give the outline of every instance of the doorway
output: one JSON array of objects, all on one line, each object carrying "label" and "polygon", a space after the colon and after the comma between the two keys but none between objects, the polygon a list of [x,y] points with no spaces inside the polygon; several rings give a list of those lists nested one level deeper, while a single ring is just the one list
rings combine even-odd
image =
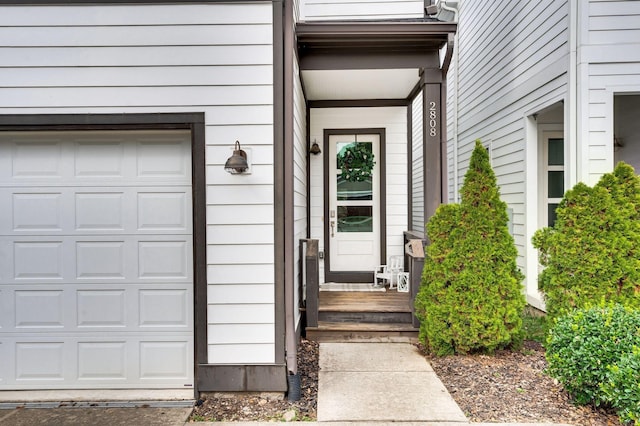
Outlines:
[{"label": "doorway", "polygon": [[325,281],[330,282],[372,282],[374,270],[384,257],[385,196],[384,191],[384,129],[359,129],[357,130],[325,130],[325,150],[328,154],[325,161]]}]

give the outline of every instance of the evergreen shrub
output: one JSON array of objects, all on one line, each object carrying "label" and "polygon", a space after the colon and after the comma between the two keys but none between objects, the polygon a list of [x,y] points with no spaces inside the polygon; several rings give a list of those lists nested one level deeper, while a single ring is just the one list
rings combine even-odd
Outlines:
[{"label": "evergreen shrub", "polygon": [[640,361],[640,311],[616,304],[578,309],[557,318],[548,335],[546,349],[546,357],[549,365],[547,370],[550,375],[558,380],[579,404],[612,405],[628,418],[637,417],[640,401],[640,390],[638,382]]},{"label": "evergreen shrub", "polygon": [[430,243],[426,254],[421,286],[415,302],[416,314],[420,320],[420,339],[431,352],[440,355],[475,352],[491,352],[496,349],[519,343],[522,339],[522,314],[525,304],[521,286],[523,277],[516,264],[517,253],[513,238],[508,231],[506,205],[500,198],[495,176],[489,162],[488,154],[480,141],[476,142],[462,188],[460,204],[441,205],[427,224],[427,232]]},{"label": "evergreen shrub", "polygon": [[640,346],[636,346],[631,353],[627,353],[622,356],[616,365],[608,366],[609,374],[602,388],[606,401],[616,409],[623,423],[632,422],[637,425],[640,425]]},{"label": "evergreen shrub", "polygon": [[539,276],[539,288],[544,292],[548,319],[553,319],[574,309],[597,303],[602,299],[611,302],[640,308],[640,179],[636,176],[632,167],[624,163],[619,163],[613,172],[605,175],[593,188],[580,182],[566,193],[557,210],[557,218],[554,226],[541,229],[534,234],[533,245],[539,249],[539,261],[545,268]]}]

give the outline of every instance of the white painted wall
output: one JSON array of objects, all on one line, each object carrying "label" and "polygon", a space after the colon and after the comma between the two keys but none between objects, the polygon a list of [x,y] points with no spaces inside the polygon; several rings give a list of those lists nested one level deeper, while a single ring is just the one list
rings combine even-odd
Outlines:
[{"label": "white painted wall", "polygon": [[[308,205],[307,194],[307,157],[306,120],[306,105],[298,68],[298,64],[294,60],[294,179],[294,230],[295,238],[293,246],[296,248],[293,253],[295,261],[294,288],[298,289],[299,275],[303,273],[300,269],[300,253],[297,248],[300,240],[307,238],[307,209]],[[296,291],[295,295],[296,319],[298,325],[301,314],[297,308],[303,295]]]},{"label": "white painted wall", "polygon": [[[386,191],[387,199],[386,212],[387,216],[386,220],[387,256],[404,254],[403,232],[407,230],[408,222],[407,199],[408,190],[406,165],[407,157],[407,107],[383,107],[381,108],[313,108],[310,113],[310,141],[316,140],[322,147],[324,129],[359,128],[378,128],[382,127],[386,129]],[[324,219],[323,158],[325,151],[310,158],[310,192],[311,238],[319,239],[320,249],[324,251]],[[324,282],[324,262],[320,262],[320,281]]]},{"label": "white painted wall", "polygon": [[582,6],[579,26],[582,30],[582,42],[580,48],[580,61],[583,65],[581,91],[583,110],[581,116],[579,137],[589,142],[580,156],[584,166],[582,179],[591,184],[595,184],[603,173],[611,171],[614,165],[613,139],[614,135],[614,95],[619,94],[640,94],[640,1],[612,1],[592,0]]},{"label": "white painted wall", "polygon": [[300,0],[299,15],[301,21],[338,20],[374,20],[389,19],[420,18],[424,17],[424,1],[418,0],[315,0]]},{"label": "white painted wall", "polygon": [[[447,81],[455,81],[454,72],[458,72],[458,158],[451,168],[458,171],[458,184],[462,185],[475,140],[491,141],[492,164],[499,184],[502,198],[513,211],[514,237],[519,254],[518,265],[528,277],[527,292],[530,302],[540,306],[541,301],[537,289],[537,271],[526,271],[525,252],[529,250],[532,228],[526,226],[527,221],[532,219],[531,212],[538,208],[534,205],[527,205],[525,194],[532,189],[527,187],[527,170],[532,166],[528,159],[526,121],[527,117],[564,98],[567,90],[568,46],[568,3],[564,0],[555,0],[547,2],[531,2],[524,0],[496,0],[489,2],[460,1],[459,28],[459,67],[450,70]],[[448,145],[453,143],[452,134],[448,133]],[[453,117],[453,111],[449,110],[446,116]]]},{"label": "white painted wall", "polygon": [[[235,3],[222,3],[170,5],[0,6],[0,114],[123,113],[204,112],[206,121],[208,331],[209,362],[222,364],[270,363],[275,361],[274,334],[273,93],[272,3]],[[223,171],[223,164],[230,155],[234,140],[239,140],[254,159],[250,175],[233,176]]]}]

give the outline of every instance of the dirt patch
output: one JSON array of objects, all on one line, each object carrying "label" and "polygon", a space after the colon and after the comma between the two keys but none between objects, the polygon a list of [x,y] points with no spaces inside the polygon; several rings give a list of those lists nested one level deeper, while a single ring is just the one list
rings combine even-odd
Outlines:
[{"label": "dirt patch", "polygon": [[312,420],[316,420],[319,359],[318,343],[302,339],[298,349],[298,371],[301,381],[301,397],[299,401],[289,401],[285,398],[276,399],[260,394],[231,394],[225,397],[209,397],[198,401],[190,421],[229,421]]},{"label": "dirt patch", "polygon": [[589,407],[574,405],[569,396],[556,381],[543,373],[547,366],[542,345],[528,340],[521,351],[500,351],[493,356],[479,355],[440,357],[426,357],[455,400],[468,418],[475,422],[537,422],[568,423],[576,425],[621,425],[614,413]]}]

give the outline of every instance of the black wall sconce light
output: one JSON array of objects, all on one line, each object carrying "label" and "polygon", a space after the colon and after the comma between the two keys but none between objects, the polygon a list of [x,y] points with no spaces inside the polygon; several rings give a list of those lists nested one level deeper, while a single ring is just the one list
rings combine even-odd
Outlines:
[{"label": "black wall sconce light", "polygon": [[224,169],[228,172],[232,174],[241,174],[245,172],[249,168],[247,160],[247,155],[245,151],[241,149],[239,141],[235,141],[235,148],[231,157],[228,158],[225,164]]},{"label": "black wall sconce light", "polygon": [[310,149],[310,153],[314,155],[317,155],[321,153],[321,150],[318,144],[314,138],[314,141]]}]

